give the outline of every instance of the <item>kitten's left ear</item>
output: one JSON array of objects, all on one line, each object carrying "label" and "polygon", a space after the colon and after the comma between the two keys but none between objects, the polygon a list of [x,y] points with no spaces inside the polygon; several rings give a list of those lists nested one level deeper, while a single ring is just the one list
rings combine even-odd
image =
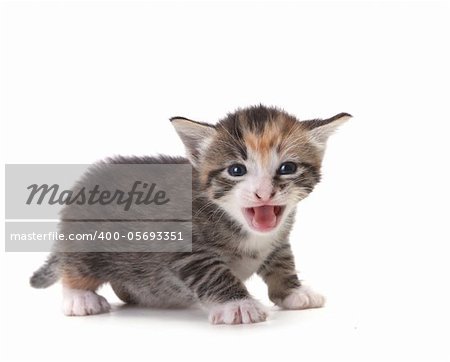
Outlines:
[{"label": "kitten's left ear", "polygon": [[309,131],[309,134],[312,140],[319,146],[324,148],[329,137],[340,125],[344,123],[352,117],[349,113],[340,113],[330,118],[323,120],[313,120],[301,122],[306,126]]},{"label": "kitten's left ear", "polygon": [[199,162],[201,154],[207,146],[212,138],[216,133],[216,127],[212,125],[195,121],[182,117],[172,117],[170,120],[185,146],[187,151],[187,156],[193,165],[196,167]]}]

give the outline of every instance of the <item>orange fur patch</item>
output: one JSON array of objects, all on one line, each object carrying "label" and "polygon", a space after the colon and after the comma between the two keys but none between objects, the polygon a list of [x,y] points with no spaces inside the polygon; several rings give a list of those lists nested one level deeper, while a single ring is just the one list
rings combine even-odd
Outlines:
[{"label": "orange fur patch", "polygon": [[283,127],[286,122],[284,118],[268,123],[264,129],[262,134],[258,135],[248,130],[244,130],[243,137],[244,141],[249,148],[259,155],[263,163],[267,163],[270,158],[271,151],[275,147],[281,143],[283,131]]},{"label": "orange fur patch", "polygon": [[104,282],[92,277],[86,277],[69,275],[68,273],[65,273],[62,278],[62,281],[63,285],[73,289],[89,290],[94,291]]}]

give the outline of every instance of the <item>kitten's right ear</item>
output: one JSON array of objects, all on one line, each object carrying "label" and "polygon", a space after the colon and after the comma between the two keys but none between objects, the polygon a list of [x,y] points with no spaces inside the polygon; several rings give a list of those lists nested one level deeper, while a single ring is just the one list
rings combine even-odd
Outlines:
[{"label": "kitten's right ear", "polygon": [[171,122],[185,146],[188,158],[195,167],[197,166],[201,155],[213,137],[216,133],[216,129],[215,126],[204,123],[193,121],[183,117],[172,117],[170,120]]}]

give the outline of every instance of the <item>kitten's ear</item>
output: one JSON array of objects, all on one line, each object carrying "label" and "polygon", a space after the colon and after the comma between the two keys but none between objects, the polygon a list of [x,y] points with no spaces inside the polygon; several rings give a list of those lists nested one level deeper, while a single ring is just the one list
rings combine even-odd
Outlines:
[{"label": "kitten's ear", "polygon": [[332,133],[342,124],[352,117],[349,113],[340,113],[330,118],[323,120],[313,120],[301,122],[306,126],[309,131],[309,134],[312,140],[320,147],[324,148],[327,140]]},{"label": "kitten's ear", "polygon": [[194,166],[197,166],[201,154],[207,146],[211,139],[216,134],[216,130],[215,126],[204,123],[193,121],[183,117],[172,117],[170,120],[171,122],[185,146],[187,151],[187,155],[189,159]]}]

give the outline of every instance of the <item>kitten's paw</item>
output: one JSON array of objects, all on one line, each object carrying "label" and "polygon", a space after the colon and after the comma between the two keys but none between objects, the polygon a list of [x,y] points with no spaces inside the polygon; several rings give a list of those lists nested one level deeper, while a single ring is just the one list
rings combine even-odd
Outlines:
[{"label": "kitten's paw", "polygon": [[108,312],[110,311],[110,305],[105,298],[91,291],[65,288],[63,294],[63,313],[68,316],[81,316],[97,314]]},{"label": "kitten's paw", "polygon": [[302,286],[296,289],[278,304],[281,307],[287,309],[299,309],[318,308],[322,307],[325,303],[325,297],[315,292],[307,286]]},{"label": "kitten's paw", "polygon": [[214,306],[210,311],[209,318],[210,323],[215,324],[245,324],[261,322],[265,321],[268,315],[268,310],[262,304],[255,300],[251,299],[242,299],[240,300],[232,301]]}]

